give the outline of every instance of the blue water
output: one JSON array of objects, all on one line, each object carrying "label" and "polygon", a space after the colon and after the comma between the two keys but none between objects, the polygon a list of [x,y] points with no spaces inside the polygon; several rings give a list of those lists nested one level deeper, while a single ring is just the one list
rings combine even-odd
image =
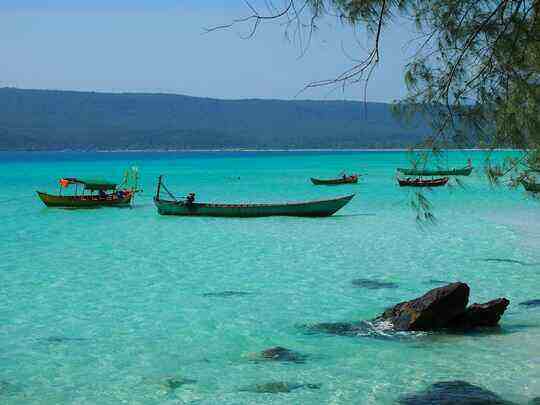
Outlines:
[{"label": "blue water", "polygon": [[[437,225],[420,227],[409,204],[414,193],[396,186],[394,167],[408,165],[405,152],[218,152],[207,153],[0,153],[1,214],[0,241],[0,404],[320,404],[392,404],[403,394],[418,391],[437,381],[461,379],[486,388],[520,404],[540,394],[540,309],[516,305],[522,301],[540,298],[540,202],[520,189],[491,188],[479,169],[466,179],[464,187],[448,187],[425,193],[433,205]],[[371,319],[392,303],[416,297],[434,286],[432,280],[465,281],[471,286],[473,303],[504,296],[512,301],[497,332],[465,335],[427,334],[375,335],[350,337],[306,333],[306,323]],[[199,201],[256,202],[315,199],[357,193],[351,203],[331,218],[283,218],[239,219],[158,217],[151,200],[158,174],[164,174],[167,187],[180,195],[195,191]],[[144,192],[137,196],[133,209],[66,210],[45,208],[33,191],[56,191],[58,177],[98,175],[119,180],[125,167],[139,166]],[[252,362],[253,353],[278,344],[308,355],[306,363]],[[290,393],[266,394],[238,391],[243,387],[274,381],[323,384],[319,389],[300,388]],[[332,177],[344,169],[364,174],[359,184],[336,187],[314,187],[308,177]],[[357,278],[394,282],[399,288],[371,290],[354,287],[350,281]],[[448,164],[459,166],[469,157],[480,167],[485,156],[481,152],[451,153]],[[170,378],[193,380],[173,390],[166,384]],[[221,297],[204,294],[235,290],[249,294]],[[511,259],[520,263],[489,261],[484,259]]]}]

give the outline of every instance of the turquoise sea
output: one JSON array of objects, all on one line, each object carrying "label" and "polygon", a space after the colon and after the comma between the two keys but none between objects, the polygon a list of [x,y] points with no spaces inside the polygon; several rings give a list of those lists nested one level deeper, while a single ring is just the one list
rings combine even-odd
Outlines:
[{"label": "turquoise sea", "polygon": [[[0,153],[1,214],[0,241],[0,404],[393,404],[402,395],[419,391],[438,381],[463,380],[483,387],[521,405],[540,394],[540,308],[520,306],[519,302],[540,298],[540,202],[520,189],[492,188],[478,169],[464,181],[464,187],[446,187],[426,193],[434,207],[437,225],[420,227],[410,206],[411,191],[397,187],[394,167],[408,165],[404,152],[220,152],[158,153],[44,153]],[[389,334],[382,330],[353,337],[310,333],[305,324],[371,319],[392,304],[419,296],[442,281],[466,281],[471,287],[473,303],[504,296],[512,301],[499,328],[490,333],[452,334],[411,333]],[[296,201],[357,193],[351,203],[331,218],[287,218],[237,219],[160,217],[153,206],[152,198],[158,174],[164,174],[167,187],[180,195],[195,191],[199,201],[234,202]],[[124,169],[134,165],[139,167],[143,190],[131,209],[67,210],[45,208],[35,194],[35,190],[56,192],[59,177],[99,175],[120,180]],[[253,353],[278,345],[303,353],[307,360],[299,363],[253,361]],[[336,187],[314,187],[308,177],[332,177],[344,169],[364,174],[359,184]],[[251,385],[277,381],[321,385],[318,390],[303,386],[289,393],[256,393],[242,390]],[[469,156],[477,167],[483,166],[483,152],[451,152],[448,165],[461,166]],[[364,289],[350,283],[357,278],[396,283],[398,288]],[[245,294],[220,294],[229,290]]]}]

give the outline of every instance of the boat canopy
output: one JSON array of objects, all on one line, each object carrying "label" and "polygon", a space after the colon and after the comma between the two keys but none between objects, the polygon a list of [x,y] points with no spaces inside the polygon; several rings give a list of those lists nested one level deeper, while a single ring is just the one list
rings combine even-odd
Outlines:
[{"label": "boat canopy", "polygon": [[62,187],[66,187],[70,184],[82,184],[86,190],[94,191],[99,190],[114,190],[117,188],[117,184],[103,179],[97,178],[63,178],[59,181]]}]

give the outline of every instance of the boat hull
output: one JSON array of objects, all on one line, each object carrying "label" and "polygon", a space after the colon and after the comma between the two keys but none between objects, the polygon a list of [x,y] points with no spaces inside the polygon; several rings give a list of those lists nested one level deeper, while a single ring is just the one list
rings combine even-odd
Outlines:
[{"label": "boat hull", "polygon": [[315,185],[335,185],[350,184],[354,184],[358,182],[358,176],[350,176],[345,178],[331,179],[321,179],[311,178],[311,182]]},{"label": "boat hull", "polygon": [[535,193],[540,192],[540,183],[529,182],[525,180],[521,180],[521,184],[522,184],[526,191],[533,192]]},{"label": "boat hull", "polygon": [[346,205],[355,195],[351,195],[334,199],[293,203],[275,204],[229,204],[187,203],[153,198],[159,214],[163,215],[192,216],[227,217],[247,218],[277,216],[316,217],[324,217],[331,216]]},{"label": "boat hull", "polygon": [[111,197],[111,194],[105,199],[100,198],[97,196],[66,196],[52,195],[37,191],[37,193],[42,202],[48,207],[79,208],[115,207],[126,207],[130,205],[132,198],[132,193],[123,198]]},{"label": "boat hull", "polygon": [[401,168],[397,168],[398,171],[405,175],[410,176],[469,176],[474,168],[472,167],[465,167],[467,168],[444,170],[424,170]]},{"label": "boat hull", "polygon": [[447,177],[439,179],[427,180],[416,179],[412,180],[402,179],[398,179],[398,184],[399,182],[400,187],[440,187],[446,185],[449,179]]}]

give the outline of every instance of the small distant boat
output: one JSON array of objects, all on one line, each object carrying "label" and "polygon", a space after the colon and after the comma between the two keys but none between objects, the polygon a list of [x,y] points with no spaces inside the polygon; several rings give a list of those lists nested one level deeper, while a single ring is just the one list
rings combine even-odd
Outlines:
[{"label": "small distant boat", "polygon": [[418,178],[412,179],[398,179],[400,187],[406,187],[404,186],[415,187],[438,187],[446,185],[449,179],[447,176],[443,178],[429,179],[422,179]]},{"label": "small distant boat", "polygon": [[[54,195],[38,191],[37,193],[42,202],[48,207],[79,208],[118,207],[126,207],[130,205],[137,190],[138,174],[136,168],[132,168],[131,171],[126,171],[122,185],[102,179],[92,179],[67,177],[59,180],[60,191],[58,195]],[[62,190],[70,186],[75,186],[75,193],[71,195],[63,195]],[[130,181],[134,182],[132,186],[128,188],[126,184]],[[79,187],[81,190],[79,194]]]},{"label": "small distant boat", "polygon": [[[230,217],[248,218],[247,217],[285,216],[308,217],[324,217],[331,216],[346,205],[354,196],[354,194],[338,198],[323,200],[300,202],[257,204],[241,204],[201,203],[195,202],[193,192],[186,199],[180,200],[176,199],[164,186],[161,175],[158,180],[158,185],[154,201],[160,215],[193,216]],[[172,200],[167,200],[161,199],[160,194],[161,188],[164,188]]]},{"label": "small distant boat", "polygon": [[473,166],[469,166],[462,168],[454,168],[446,170],[425,170],[410,168],[397,168],[397,172],[398,171],[405,175],[410,176],[469,176],[473,170]]},{"label": "small distant boat", "polygon": [[520,181],[521,183],[525,189],[527,191],[535,193],[540,192],[540,183],[537,183],[529,180],[523,179]]},{"label": "small distant boat", "polygon": [[334,185],[349,184],[353,184],[358,182],[358,175],[351,175],[349,176],[344,176],[340,178],[334,179],[321,179],[311,178],[311,182],[315,185]]}]

